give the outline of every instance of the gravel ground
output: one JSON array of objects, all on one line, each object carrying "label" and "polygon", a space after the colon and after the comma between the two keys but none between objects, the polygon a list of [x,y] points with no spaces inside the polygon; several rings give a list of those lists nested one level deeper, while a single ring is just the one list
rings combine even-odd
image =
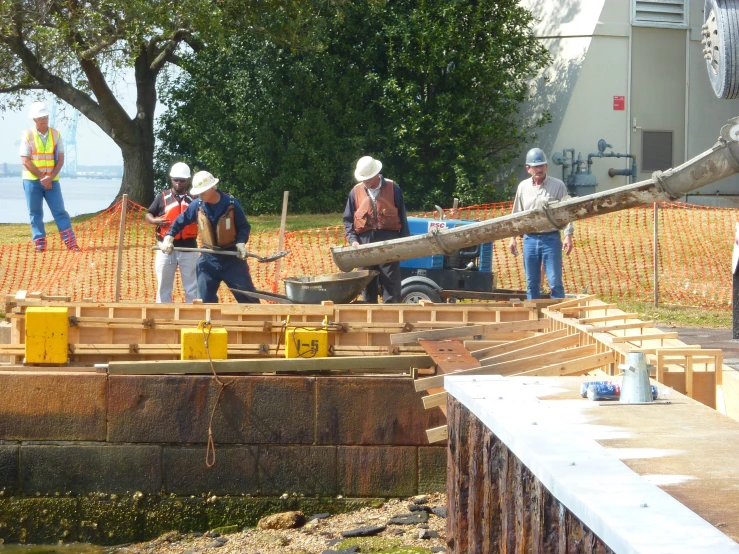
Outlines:
[{"label": "gravel ground", "polygon": [[[353,512],[310,521],[298,529],[274,530],[246,529],[242,532],[223,535],[216,533],[195,533],[183,534],[171,532],[149,542],[115,548],[115,552],[122,554],[148,554],[152,552],[167,554],[194,554],[204,552],[222,554],[239,553],[252,554],[295,553],[312,554],[341,549],[350,546],[340,541],[352,541],[359,546],[358,552],[376,552],[389,547],[417,547],[407,552],[444,552],[446,519],[430,512],[427,522],[419,524],[397,525],[388,523],[391,517],[409,513],[411,505],[429,511],[433,508],[446,506],[446,497],[442,493],[401,500],[390,500],[378,508],[366,508]],[[386,529],[376,536],[382,539],[343,539],[342,533],[359,527],[385,525]],[[425,532],[433,537],[423,539],[418,536]],[[309,519],[313,514],[304,514]]]}]

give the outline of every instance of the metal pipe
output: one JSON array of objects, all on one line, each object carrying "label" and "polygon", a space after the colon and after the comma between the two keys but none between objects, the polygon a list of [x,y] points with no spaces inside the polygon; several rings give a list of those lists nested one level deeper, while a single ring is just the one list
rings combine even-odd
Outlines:
[{"label": "metal pipe", "polygon": [[529,233],[540,232],[555,228],[563,228],[567,223],[625,209],[679,198],[686,193],[730,176],[739,172],[739,117],[730,119],[723,127],[718,142],[711,148],[676,168],[654,173],[651,179],[586,196],[548,204],[535,209],[517,213],[490,220],[444,230],[435,229],[425,235],[420,235],[350,247],[332,247],[331,252],[335,263],[343,271],[385,263],[416,258],[436,254],[451,254],[462,248]]}]

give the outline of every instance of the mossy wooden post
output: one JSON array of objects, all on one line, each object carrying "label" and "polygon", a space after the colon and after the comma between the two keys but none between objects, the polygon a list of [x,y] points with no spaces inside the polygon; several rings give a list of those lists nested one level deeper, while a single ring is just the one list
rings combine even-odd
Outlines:
[{"label": "mossy wooden post", "polygon": [[127,209],[128,195],[124,194],[121,201],[121,212],[119,229],[119,233],[116,268],[115,285],[115,292],[114,301],[119,303],[120,299],[121,270],[122,268],[122,253],[125,234],[126,219]]},{"label": "mossy wooden post", "polygon": [[[287,209],[288,203],[289,191],[284,191],[283,196],[283,201],[278,244],[278,252],[282,252],[284,249]],[[279,292],[279,286],[281,267],[281,259],[278,259],[275,263],[275,275],[273,288],[273,292]]]}]

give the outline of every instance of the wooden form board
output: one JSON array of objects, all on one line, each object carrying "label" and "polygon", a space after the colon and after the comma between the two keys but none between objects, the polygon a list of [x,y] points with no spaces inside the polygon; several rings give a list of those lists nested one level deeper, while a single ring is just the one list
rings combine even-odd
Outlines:
[{"label": "wooden form board", "polygon": [[[112,359],[123,361],[179,359],[179,351],[171,348],[179,346],[181,328],[195,327],[200,321],[210,320],[214,327],[227,329],[230,348],[234,348],[234,355],[243,357],[260,356],[266,351],[274,353],[279,342],[283,344],[280,355],[284,355],[283,323],[289,315],[292,325],[320,324],[324,319],[341,324],[339,332],[329,332],[329,343],[336,353],[354,354],[351,349],[369,348],[364,354],[404,353],[411,346],[391,345],[390,334],[530,320],[537,318],[537,308],[507,303],[483,304],[433,304],[421,305],[399,304],[377,305],[358,304],[332,305],[149,304],[84,302],[78,303],[50,301],[37,298],[17,299],[13,296],[11,303],[6,303],[12,327],[11,346],[23,345],[25,332],[25,308],[32,306],[62,306],[68,309],[70,320],[69,339],[73,360],[91,364],[106,363]],[[513,331],[500,338],[522,338],[534,333],[526,331]],[[22,353],[12,350],[15,364],[22,362]],[[103,349],[98,345],[111,345],[111,349]]]}]

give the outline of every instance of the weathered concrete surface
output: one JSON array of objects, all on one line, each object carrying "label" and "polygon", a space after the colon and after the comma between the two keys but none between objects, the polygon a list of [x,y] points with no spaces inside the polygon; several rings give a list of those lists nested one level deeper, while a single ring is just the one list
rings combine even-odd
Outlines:
[{"label": "weathered concrete surface", "polygon": [[19,447],[16,445],[0,445],[0,491],[8,490],[13,491],[18,489],[19,461]]},{"label": "weathered concrete surface", "polygon": [[337,466],[339,491],[346,496],[383,496],[396,497],[411,496],[418,488],[418,474],[416,462],[417,449],[412,447],[376,447],[338,447],[338,462]]},{"label": "weathered concrete surface", "polygon": [[53,440],[104,441],[106,436],[106,376],[90,373],[57,373],[0,371],[0,440]]},{"label": "weathered concrete surface", "polygon": [[[109,376],[110,390],[108,441],[116,442],[206,443],[210,414],[218,397],[219,387],[210,376],[114,376]],[[222,378],[229,384],[224,391],[213,420],[213,437],[217,444],[248,444],[272,443],[293,444],[313,444],[315,422],[315,378],[246,376]]]},{"label": "weathered concrete surface", "polygon": [[210,468],[205,465],[206,450],[204,447],[168,446],[163,449],[163,468],[164,490],[177,495],[196,495],[205,492],[216,495],[235,494],[256,494],[259,489],[259,479],[257,466],[258,446],[216,446],[216,464]]},{"label": "weathered concrete surface", "polygon": [[431,446],[427,447],[419,447],[418,451],[419,457],[418,463],[419,471],[419,493],[424,494],[436,492],[445,492],[446,488],[446,468],[447,448],[444,446]]},{"label": "weathered concrete surface", "polygon": [[33,495],[39,493],[46,495],[63,494],[68,491],[78,494],[101,492],[108,493],[154,493],[162,489],[161,458],[161,447],[145,445],[75,445],[61,446],[39,445],[24,445],[21,454],[21,489],[24,494]]},{"label": "weathered concrete surface", "polygon": [[425,443],[424,437],[427,429],[444,425],[445,419],[440,410],[424,410],[420,397],[414,391],[411,379],[364,378],[360,380],[348,380],[344,378],[320,378],[317,383],[317,444],[370,445],[388,444],[395,445],[416,445]]},{"label": "weathered concrete surface", "polygon": [[336,474],[337,468],[337,448],[330,446],[260,446],[259,469],[260,493],[266,495],[279,495],[283,493],[289,493],[299,492],[306,495],[315,495],[328,496],[335,495],[337,490]]}]

